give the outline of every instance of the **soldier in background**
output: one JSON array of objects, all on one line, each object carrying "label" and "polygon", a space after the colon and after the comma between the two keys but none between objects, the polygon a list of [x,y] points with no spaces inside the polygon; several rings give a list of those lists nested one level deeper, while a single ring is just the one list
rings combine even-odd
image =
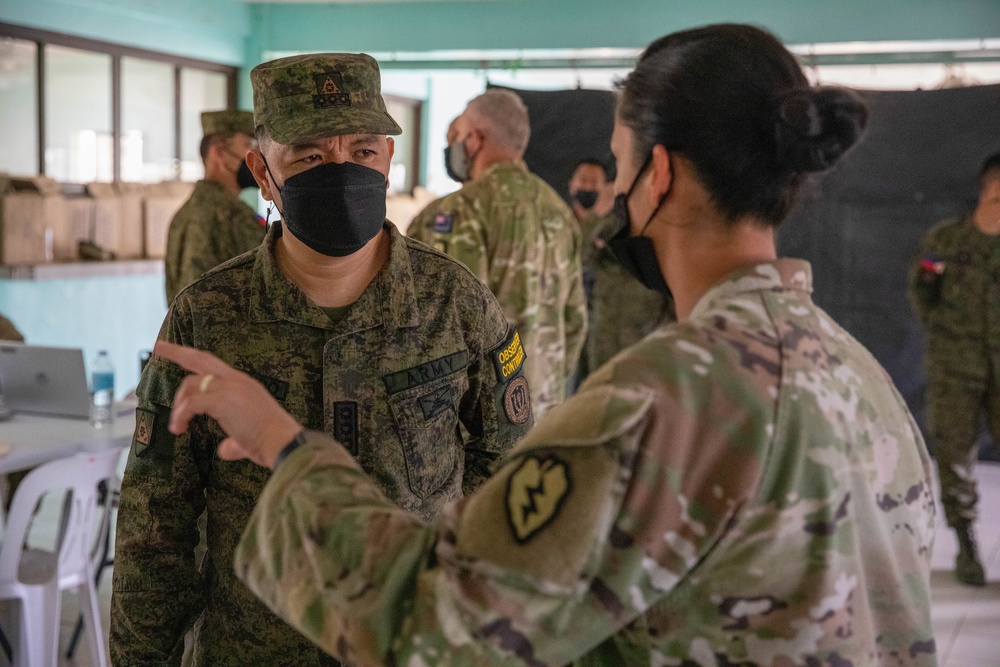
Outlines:
[{"label": "soldier in background", "polygon": [[995,442],[1000,442],[1000,247],[1000,152],[989,157],[981,167],[979,203],[972,213],[941,222],[927,233],[911,265],[909,297],[929,333],[927,419],[940,477],[942,501],[948,523],[957,533],[959,549],[954,573],[959,581],[976,586],[985,586],[985,574],[978,553],[973,527],[977,514],[977,492],[974,465],[978,457],[977,444],[981,416],[986,410],[989,430]]},{"label": "soldier in background", "polygon": [[205,168],[204,178],[197,182],[191,196],[174,216],[169,226],[165,264],[166,299],[168,306],[182,289],[208,271],[223,262],[259,246],[264,237],[265,230],[259,215],[238,197],[243,188],[258,186],[245,161],[246,153],[256,146],[252,113],[243,111],[216,111],[202,113],[201,118],[204,135],[199,149]]},{"label": "soldier in background", "polygon": [[246,457],[275,469],[236,551],[235,568],[242,580],[273,609],[325,649],[360,667],[391,665],[587,665],[874,665],[929,667],[938,664],[930,612],[930,565],[935,520],[929,457],[905,402],[870,353],[812,302],[809,263],[776,257],[774,228],[786,216],[805,173],[827,169],[859,138],[867,116],[858,96],[844,89],[811,88],[797,61],[773,36],[751,26],[717,25],[668,35],[648,47],[623,85],[612,141],[623,232],[616,245],[646,282],[666,282],[675,294],[680,323],[660,329],[592,374],[575,395],[546,415],[475,494],[450,505],[431,524],[401,513],[326,435],[303,430],[254,381],[201,351],[159,345],[160,353],[194,372],[177,394],[170,428],[182,434],[193,414],[210,413],[230,436],[218,450],[224,461]]},{"label": "soldier in background", "polygon": [[[259,146],[247,158],[265,197],[282,213],[261,246],[208,272],[175,297],[158,337],[207,350],[249,373],[299,421],[338,438],[396,505],[429,520],[447,502],[472,491],[491,473],[491,467],[533,423],[528,388],[521,368],[524,355],[517,335],[488,289],[457,261],[401,235],[385,217],[389,167],[398,126],[385,110],[377,63],[365,54],[319,54],[284,58],[259,65],[251,71]],[[270,470],[248,462],[222,463],[214,455],[224,435],[214,420],[198,420],[187,434],[177,438],[166,428],[174,393],[184,380],[184,370],[154,354],[144,370],[137,392],[136,429],[122,485],[118,519],[110,634],[111,657],[115,666],[179,664],[185,631],[194,626],[193,664],[217,667],[337,664],[258,602],[233,573],[233,550]],[[208,550],[200,570],[196,569],[197,520],[205,512]]]},{"label": "soldier in background", "polygon": [[626,271],[614,256],[607,243],[619,230],[620,224],[613,210],[614,193],[607,169],[598,159],[590,158],[582,161],[575,168],[568,187],[572,201],[573,211],[580,223],[582,238],[581,254],[584,285],[588,303],[588,334],[578,373],[580,382],[619,352],[637,342],[659,326],[675,321],[673,302],[670,294],[645,287]]},{"label": "soldier in background", "polygon": [[580,233],[569,208],[552,188],[528,170],[522,159],[530,134],[527,108],[513,91],[491,89],[471,101],[463,113],[452,123],[448,155],[449,173],[466,183],[461,189],[432,203],[415,218],[408,229],[410,236],[430,244],[465,264],[491,289],[499,301],[509,322],[520,332],[526,355],[525,366],[536,418],[564,400],[582,350],[586,333],[586,305],[580,269]]}]

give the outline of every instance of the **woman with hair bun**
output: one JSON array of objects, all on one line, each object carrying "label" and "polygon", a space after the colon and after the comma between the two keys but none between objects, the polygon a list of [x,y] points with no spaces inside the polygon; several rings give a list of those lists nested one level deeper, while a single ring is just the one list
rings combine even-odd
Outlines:
[{"label": "woman with hair bun", "polygon": [[194,372],[176,396],[171,428],[180,431],[194,414],[208,413],[230,434],[219,456],[250,459],[275,469],[237,551],[238,575],[277,613],[331,653],[356,665],[775,665],[936,665],[929,609],[929,569],[934,517],[928,459],[918,430],[889,377],[867,351],[811,301],[809,263],[776,257],[774,235],[806,174],[830,168],[859,138],[867,119],[864,105],[848,90],[810,87],[793,57],[772,35],[750,26],[718,25],[668,35],[649,46],[623,84],[612,143],[618,166],[617,209],[623,226],[613,246],[624,265],[648,286],[673,292],[680,322],[657,330],[592,374],[573,398],[546,415],[478,492],[450,506],[430,525],[393,506],[341,448],[320,433],[303,432],[253,380],[201,352],[158,345],[157,351]]}]

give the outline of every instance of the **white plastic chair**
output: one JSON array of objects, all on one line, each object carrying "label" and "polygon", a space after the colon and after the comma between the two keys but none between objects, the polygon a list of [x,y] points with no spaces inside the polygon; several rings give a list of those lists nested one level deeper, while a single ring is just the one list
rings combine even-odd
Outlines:
[{"label": "white plastic chair", "polygon": [[[98,515],[98,484],[103,480],[114,480],[121,450],[117,448],[102,452],[82,454],[40,465],[27,475],[15,492],[0,548],[0,600],[20,600],[18,639],[10,637],[14,647],[14,665],[21,667],[54,667],[57,663],[61,606],[61,591],[71,589],[77,591],[88,631],[88,641],[94,666],[105,667],[109,664],[102,629],[91,555]],[[36,506],[47,492],[67,490],[58,524],[56,553],[28,547],[26,542]]]}]

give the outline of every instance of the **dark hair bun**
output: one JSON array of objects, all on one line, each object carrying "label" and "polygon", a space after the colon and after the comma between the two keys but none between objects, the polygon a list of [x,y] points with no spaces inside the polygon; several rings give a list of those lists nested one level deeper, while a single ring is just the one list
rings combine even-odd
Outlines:
[{"label": "dark hair bun", "polygon": [[778,162],[784,168],[794,172],[814,172],[828,169],[858,140],[864,129],[868,115],[867,108],[858,95],[849,89],[837,87],[799,88],[786,93],[779,99],[776,129],[776,149]]}]

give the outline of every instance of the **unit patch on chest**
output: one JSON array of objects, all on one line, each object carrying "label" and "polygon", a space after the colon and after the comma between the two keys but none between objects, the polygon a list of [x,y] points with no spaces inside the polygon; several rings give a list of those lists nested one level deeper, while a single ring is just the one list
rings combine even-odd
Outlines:
[{"label": "unit patch on chest", "polygon": [[440,414],[453,405],[455,395],[458,391],[454,385],[449,384],[422,396],[417,399],[420,406],[424,419],[428,420]]}]

